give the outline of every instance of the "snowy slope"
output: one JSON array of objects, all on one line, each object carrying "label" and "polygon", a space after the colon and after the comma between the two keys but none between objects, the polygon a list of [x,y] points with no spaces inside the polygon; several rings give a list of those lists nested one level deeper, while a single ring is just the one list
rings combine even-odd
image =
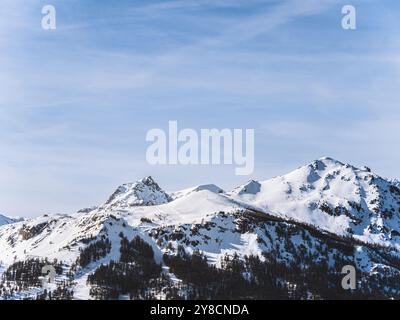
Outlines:
[{"label": "snowy slope", "polygon": [[165,225],[185,223],[199,222],[207,216],[207,215],[222,211],[232,211],[243,208],[233,200],[223,195],[223,194],[214,192],[207,189],[198,189],[196,188],[184,194],[172,201],[168,203],[156,206],[146,206],[131,208],[128,210],[113,210],[114,214],[118,215],[128,221],[130,225],[137,226],[142,218],[146,218],[160,225]]},{"label": "snowy slope", "polygon": [[171,194],[172,199],[176,199],[187,195],[191,193],[200,191],[205,190],[216,193],[222,193],[224,192],[223,189],[222,189],[214,184],[208,184],[204,185],[201,185],[194,187],[189,188],[173,192]]}]

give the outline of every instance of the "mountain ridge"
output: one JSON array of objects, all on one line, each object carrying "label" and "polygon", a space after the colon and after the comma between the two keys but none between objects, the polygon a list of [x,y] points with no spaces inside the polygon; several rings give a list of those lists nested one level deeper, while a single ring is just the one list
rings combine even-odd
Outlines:
[{"label": "mountain ridge", "polygon": [[[319,259],[328,265],[329,272],[337,272],[341,259],[352,261],[366,278],[373,277],[376,271],[385,268],[394,276],[400,273],[400,189],[396,183],[376,175],[368,168],[357,168],[325,156],[287,174],[262,181],[251,180],[227,193],[215,185],[202,185],[171,193],[165,192],[152,177],[146,177],[133,183],[122,184],[101,206],[81,210],[75,215],[48,215],[0,226],[0,244],[1,260],[5,266],[12,266],[13,261],[25,260],[31,257],[42,257],[62,261],[73,271],[76,284],[71,284],[79,298],[91,298],[89,291],[95,289],[86,284],[91,274],[103,265],[119,260],[123,236],[132,241],[137,235],[153,250],[156,263],[160,263],[168,270],[169,266],[163,256],[179,256],[182,250],[192,256],[202,251],[210,264],[223,269],[225,259],[236,255],[245,261],[251,256],[258,257],[262,263],[272,263],[268,257],[273,256],[277,263],[293,268],[297,260],[309,268],[315,259]],[[109,248],[82,265],[82,255],[94,247]],[[383,286],[379,294],[389,294]],[[174,278],[169,272],[165,271],[166,276]],[[177,285],[169,283],[169,287]]]}]

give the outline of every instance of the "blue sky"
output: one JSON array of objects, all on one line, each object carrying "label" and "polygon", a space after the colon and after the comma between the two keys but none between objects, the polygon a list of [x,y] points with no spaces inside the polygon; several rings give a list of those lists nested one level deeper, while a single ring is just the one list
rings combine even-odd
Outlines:
[{"label": "blue sky", "polygon": [[[400,177],[399,123],[400,25],[398,1],[346,0],[172,0],[156,1],[54,0],[40,1],[2,0],[0,4],[0,212],[15,215],[31,216],[49,212],[68,212],[104,201],[117,185],[151,175],[168,191],[203,183],[216,183],[227,190],[252,178],[263,180],[289,171],[322,156],[330,156],[355,165],[367,165],[381,175],[393,178]],[[152,128],[167,128],[168,120],[177,120],[179,128],[255,128],[255,172],[251,177],[234,176],[234,166],[148,166],[145,159],[147,131]],[[350,3],[357,8],[357,31],[346,31],[341,28],[341,7]],[[55,5],[57,12],[57,31],[41,30],[41,7],[47,4]]]}]

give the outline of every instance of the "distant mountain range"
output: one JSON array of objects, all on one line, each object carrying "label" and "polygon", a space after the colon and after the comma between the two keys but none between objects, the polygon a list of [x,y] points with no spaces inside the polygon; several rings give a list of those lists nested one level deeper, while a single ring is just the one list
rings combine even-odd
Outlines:
[{"label": "distant mountain range", "polygon": [[4,215],[0,214],[0,226],[13,223],[18,222],[23,220],[23,218],[14,218],[8,217]]},{"label": "distant mountain range", "polygon": [[[21,221],[0,216],[0,254],[2,281],[0,288],[0,299],[49,298],[49,291],[58,299],[112,299],[121,298],[144,299],[188,299],[211,298],[267,299],[271,298],[294,299],[371,298],[400,298],[400,187],[397,180],[387,180],[375,174],[367,167],[357,168],[330,158],[320,158],[285,175],[262,181],[250,181],[227,192],[213,184],[197,186],[167,194],[151,176],[130,184],[122,184],[103,204],[66,215],[54,214]],[[353,265],[357,272],[357,290],[344,290],[341,286],[343,265]],[[45,294],[41,278],[41,267],[47,264],[53,265],[57,271],[55,283],[50,283]]]}]

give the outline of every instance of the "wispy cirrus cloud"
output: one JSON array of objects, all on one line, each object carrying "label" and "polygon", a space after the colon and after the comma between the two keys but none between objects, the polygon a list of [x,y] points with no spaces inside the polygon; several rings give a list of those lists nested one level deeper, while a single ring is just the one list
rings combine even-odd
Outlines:
[{"label": "wispy cirrus cloud", "polygon": [[[0,210],[13,214],[37,214],[43,211],[64,211],[102,201],[105,195],[122,181],[133,180],[147,174],[156,174],[168,190],[187,186],[187,176],[191,177],[190,183],[206,183],[218,176],[226,189],[244,181],[232,177],[230,168],[200,168],[174,167],[167,169],[146,166],[144,154],[146,147],[144,137],[147,130],[154,127],[164,127],[168,120],[176,119],[182,127],[250,127],[256,130],[256,177],[264,179],[328,153],[344,161],[375,165],[377,171],[388,176],[400,175],[391,164],[400,161],[400,153],[386,146],[395,145],[398,138],[392,129],[398,118],[399,43],[397,39],[398,21],[392,17],[389,9],[399,9],[397,4],[378,5],[373,1],[353,1],[359,12],[357,32],[347,33],[340,28],[341,6],[345,1],[288,0],[282,1],[243,0],[122,1],[117,4],[106,1],[52,1],[57,9],[58,23],[56,32],[44,32],[40,27],[42,1],[3,0],[0,5],[0,85],[0,173]],[[17,205],[21,194],[26,195],[28,206]],[[371,153],[368,145],[374,146],[379,152]]]}]

